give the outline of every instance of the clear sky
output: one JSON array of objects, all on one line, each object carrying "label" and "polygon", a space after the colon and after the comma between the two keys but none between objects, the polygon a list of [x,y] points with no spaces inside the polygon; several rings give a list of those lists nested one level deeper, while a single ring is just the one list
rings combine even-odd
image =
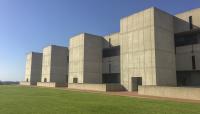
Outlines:
[{"label": "clear sky", "polygon": [[200,7],[200,0],[0,0],[0,80],[6,80],[19,81],[24,79],[25,65],[25,57],[27,52],[33,51],[37,51],[41,52],[44,47],[50,44],[62,45],[63,46],[68,46],[68,42],[70,37],[77,34],[82,32],[86,32],[95,34],[100,35],[106,35],[106,34],[119,31],[119,24],[120,18],[131,14],[144,9],[154,6],[166,11],[172,14],[174,14],[195,8]]}]

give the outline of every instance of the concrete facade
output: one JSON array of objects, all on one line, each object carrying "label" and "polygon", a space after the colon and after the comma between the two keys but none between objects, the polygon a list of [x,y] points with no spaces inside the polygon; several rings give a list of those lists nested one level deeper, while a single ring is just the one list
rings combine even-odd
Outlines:
[{"label": "concrete facade", "polygon": [[69,58],[69,81],[68,83],[93,83],[95,84],[102,83],[102,41],[102,37],[89,34],[85,33],[82,33],[82,34],[75,36],[72,38],[70,40],[69,53],[70,51]]},{"label": "concrete facade", "polygon": [[88,84],[78,83],[80,84],[74,83],[72,83],[68,85],[68,88],[77,89],[85,90],[100,91],[105,91],[103,92],[110,91],[124,91],[124,89],[122,85],[120,84]]},{"label": "concrete facade", "polygon": [[[43,49],[43,54],[42,71],[41,82],[46,83],[50,83],[63,84],[63,86],[66,86],[68,81],[68,48],[54,45],[50,45],[52,46],[48,46]],[[38,86],[41,85],[50,85],[48,84],[39,84],[38,82]]]},{"label": "concrete facade", "polygon": [[[136,86],[141,85],[169,86],[177,86],[177,77],[176,73],[182,68],[186,66],[191,68],[191,58],[187,57],[189,64],[182,62],[185,60],[185,56],[192,56],[189,54],[181,54],[181,52],[186,51],[185,47],[178,46],[175,44],[176,35],[182,32],[190,32],[190,27],[189,16],[192,16],[194,20],[193,23],[193,29],[198,29],[199,23],[199,15],[200,10],[198,9],[193,10],[175,15],[175,16],[163,11],[153,7],[126,17],[125,17],[120,20],[120,32],[112,34],[107,35],[102,39],[102,64],[101,62],[94,64],[97,65],[102,66],[102,83],[104,83],[104,75],[108,77],[112,77],[120,75],[119,82],[125,89],[129,91],[133,91],[134,87],[134,83],[138,83]],[[85,46],[84,43],[85,41],[82,35],[78,35],[70,39],[70,47],[81,44],[83,46],[76,50],[71,49],[73,56],[70,58],[74,58],[79,52],[79,57],[82,57],[79,60],[87,58],[86,55],[90,55],[88,57],[89,61],[92,55],[86,54],[89,50],[84,50]],[[196,55],[196,70],[198,70],[198,44],[186,46],[187,51],[191,51],[191,47],[194,52],[192,55]],[[83,80],[88,75],[83,75],[86,70],[84,69],[84,65],[87,62],[83,60],[81,62],[77,62],[82,70],[81,69],[80,75],[81,74],[80,80]],[[118,46],[119,46],[120,54],[109,55],[105,55],[104,50],[108,51]],[[192,80],[199,79],[198,73],[194,72],[189,74],[196,76],[189,78]],[[93,80],[89,82],[81,81],[77,83],[97,83]],[[80,71],[80,70],[74,68],[74,72]],[[74,63],[70,63],[70,66],[76,65]],[[93,77],[98,77],[100,76],[93,74]],[[198,85],[200,82],[194,82]],[[92,39],[90,43],[92,45]],[[101,58],[97,58],[97,60],[101,59]],[[74,83],[72,81],[68,83]],[[139,84],[137,81],[141,81]],[[77,41],[73,40],[76,38]],[[101,80],[99,77],[99,82]],[[109,78],[112,80],[113,78]]]},{"label": "concrete facade", "polygon": [[161,97],[175,98],[186,99],[196,100],[200,100],[200,88],[183,87],[175,87],[159,86],[139,86],[138,93],[142,95],[158,96]]},{"label": "concrete facade", "polygon": [[25,77],[25,80],[24,81],[19,84],[21,85],[36,85],[38,81],[42,80],[41,79],[42,65],[42,53],[34,52],[30,52],[32,53],[28,53],[26,59]]},{"label": "concrete facade", "polygon": [[131,77],[142,77],[142,85],[176,85],[176,73],[174,47],[173,24],[173,16],[170,15],[156,8],[151,8],[144,11],[126,17],[121,20],[121,43],[121,54],[120,52],[121,60],[121,82],[127,89],[127,90],[131,91]]},{"label": "concrete facade", "polygon": [[[155,7],[152,7],[126,17],[125,17],[120,20],[120,30],[119,32],[103,36],[99,36],[86,33],[82,33],[75,36],[71,37],[69,44],[69,56],[66,48],[55,46],[50,46],[43,49],[43,61],[41,82],[37,85],[44,85],[57,86],[58,84],[69,83],[69,88],[92,89],[105,91],[106,86],[108,83],[115,86],[110,88],[120,87],[115,85],[120,85],[127,91],[134,91],[142,88],[140,86],[166,86],[170,87],[179,86],[200,86],[200,8],[195,9],[181,13],[176,15],[172,15]],[[52,84],[44,84],[49,81]],[[68,55],[70,60],[67,63],[67,61]]]},{"label": "concrete facade", "polygon": [[[116,73],[120,73],[120,55],[116,55],[108,57],[103,57],[102,68],[103,68],[102,71],[103,74]],[[103,49],[108,49],[116,46],[120,46],[120,33],[115,33],[108,35],[104,36],[103,43]],[[109,70],[109,63],[111,67],[110,72]]]}]

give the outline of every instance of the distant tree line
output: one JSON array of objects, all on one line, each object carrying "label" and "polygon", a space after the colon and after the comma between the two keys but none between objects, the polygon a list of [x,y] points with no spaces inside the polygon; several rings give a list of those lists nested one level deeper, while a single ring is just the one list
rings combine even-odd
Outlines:
[{"label": "distant tree line", "polygon": [[1,81],[0,79],[0,85],[8,85],[19,84],[19,82],[17,81]]}]

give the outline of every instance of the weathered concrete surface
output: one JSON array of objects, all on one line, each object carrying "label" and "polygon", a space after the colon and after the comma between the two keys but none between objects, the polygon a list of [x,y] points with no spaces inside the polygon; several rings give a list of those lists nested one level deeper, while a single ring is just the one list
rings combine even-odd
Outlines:
[{"label": "weathered concrete surface", "polygon": [[[37,82],[41,80],[42,63],[42,53],[34,52],[29,53],[27,55],[26,62],[25,77],[25,81],[19,84],[25,84],[36,85]],[[28,83],[25,83],[26,82]]]},{"label": "weathered concrete surface", "polygon": [[56,83],[54,82],[37,82],[37,86],[42,87],[54,87],[52,88],[56,87]]},{"label": "weathered concrete surface", "polygon": [[32,84],[30,82],[22,81],[21,80],[20,85],[27,86],[31,86]]},{"label": "weathered concrete surface", "polygon": [[176,33],[185,31],[189,31],[190,30],[189,17],[190,16],[192,16],[192,20],[193,28],[194,29],[200,28],[200,20],[199,22],[200,18],[200,8],[195,8],[197,9],[194,9],[181,13],[174,15],[178,18],[175,18],[174,25],[174,32]]},{"label": "weathered concrete surface", "polygon": [[85,84],[87,83],[82,84],[78,84],[72,83],[74,84],[68,84],[68,88],[75,89],[86,90],[101,91],[124,91],[125,90],[122,85],[118,84]]},{"label": "weathered concrete surface", "polygon": [[196,70],[200,70],[200,44],[192,44],[194,45],[190,45],[184,46],[176,47],[176,67],[177,71],[190,71],[194,70],[192,68],[192,57],[194,54],[196,63],[195,66],[196,64]]},{"label": "weathered concrete surface", "polygon": [[69,48],[70,52],[69,57],[69,83],[73,83],[74,78],[77,78],[77,83],[102,83],[102,41],[103,38],[99,36],[83,33],[84,34],[77,35],[70,39],[70,44]]},{"label": "weathered concrete surface", "polygon": [[131,81],[132,77],[142,77],[142,85],[176,85],[176,74],[174,44],[173,20],[173,16],[156,8],[153,7],[121,19],[120,23],[121,51],[120,58],[121,58],[120,62],[121,68],[121,83],[127,90],[132,91],[132,85]]},{"label": "weathered concrete surface", "polygon": [[44,87],[67,87],[68,86],[67,82],[66,84],[61,84],[54,82],[37,82],[37,86]]},{"label": "weathered concrete surface", "polygon": [[43,50],[43,56],[42,71],[42,75],[41,82],[55,82],[57,84],[65,84],[67,83],[68,75],[68,58],[67,60],[68,52],[68,48],[66,47],[64,47],[53,45],[46,47]]},{"label": "weathered concrete surface", "polygon": [[139,86],[138,91],[139,94],[144,95],[158,96],[161,97],[178,98],[184,99],[199,100],[200,100],[200,88],[184,87],[175,87],[159,86]]}]

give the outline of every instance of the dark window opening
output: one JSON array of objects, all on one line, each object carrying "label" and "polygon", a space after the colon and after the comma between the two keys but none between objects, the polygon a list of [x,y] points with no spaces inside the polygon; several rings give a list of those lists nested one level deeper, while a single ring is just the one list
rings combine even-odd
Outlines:
[{"label": "dark window opening", "polygon": [[180,46],[189,45],[200,43],[200,33],[193,33],[189,34],[175,34],[175,45],[176,47]]},{"label": "dark window opening", "polygon": [[47,82],[47,80],[48,79],[44,78],[44,82]]},{"label": "dark window opening", "polygon": [[103,57],[107,57],[118,56],[120,55],[120,46],[114,46],[116,47],[107,48],[103,49]]},{"label": "dark window opening", "polygon": [[109,37],[109,47],[111,47],[111,39]]},{"label": "dark window opening", "polygon": [[69,56],[67,56],[67,63],[69,63]]},{"label": "dark window opening", "polygon": [[200,79],[199,74],[200,76],[200,71],[194,70],[196,71],[177,71],[176,75],[177,77],[177,86],[195,86],[193,87],[198,86],[199,88],[200,84]]},{"label": "dark window opening", "polygon": [[27,78],[26,81],[27,82],[30,80]]},{"label": "dark window opening", "polygon": [[189,16],[189,22],[190,30],[193,29],[192,18],[192,16]]},{"label": "dark window opening", "polygon": [[78,78],[73,78],[73,83],[78,83]]},{"label": "dark window opening", "polygon": [[111,64],[109,64],[109,73],[111,73]]},{"label": "dark window opening", "polygon": [[103,82],[104,83],[120,83],[120,73],[110,73],[106,74],[103,74],[103,80],[102,78]]},{"label": "dark window opening", "polygon": [[192,69],[195,70],[196,69],[195,56],[192,56]]}]

